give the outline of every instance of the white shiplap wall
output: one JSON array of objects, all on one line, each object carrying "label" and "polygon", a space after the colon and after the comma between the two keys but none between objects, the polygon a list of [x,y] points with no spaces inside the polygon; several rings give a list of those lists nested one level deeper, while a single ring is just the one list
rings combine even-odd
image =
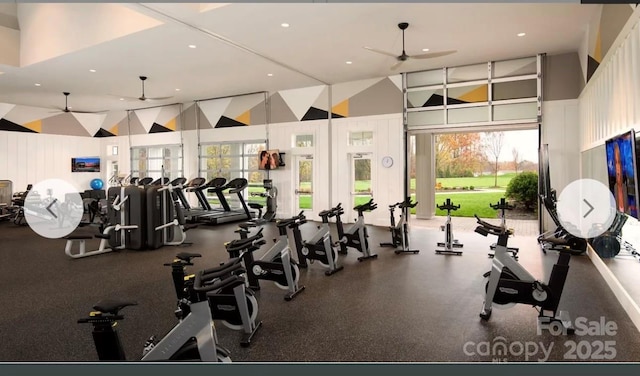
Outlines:
[{"label": "white shiplap wall", "polygon": [[76,136],[68,136],[14,132],[0,132],[0,179],[12,180],[14,192],[24,190],[28,184],[35,184],[46,179],[61,179],[67,181],[80,191],[90,189],[90,181],[95,178],[104,178],[104,167],[100,173],[71,173],[71,158],[80,157],[101,156],[101,144],[100,139]]},{"label": "white shiplap wall", "polygon": [[[365,215],[365,223],[381,226],[389,226],[389,219],[388,206],[404,199],[404,159],[403,144],[404,136],[402,118],[402,113],[376,116],[332,119],[332,184],[331,188],[334,205],[341,201],[346,209],[350,206],[346,204],[353,201],[350,190],[349,179],[351,175],[350,153],[372,153],[372,187],[374,200],[378,205],[378,209]],[[353,131],[373,131],[374,143],[370,146],[348,146],[348,134]],[[389,168],[382,167],[381,160],[385,156],[391,156],[394,160],[393,166]],[[352,222],[357,216],[357,212],[350,210],[345,210],[346,217],[345,222]]]}]

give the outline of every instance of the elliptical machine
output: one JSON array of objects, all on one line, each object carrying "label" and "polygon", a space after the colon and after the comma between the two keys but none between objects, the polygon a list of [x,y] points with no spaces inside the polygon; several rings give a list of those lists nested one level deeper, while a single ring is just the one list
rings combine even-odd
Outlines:
[{"label": "elliptical machine", "polygon": [[438,242],[437,246],[445,249],[436,249],[435,254],[456,255],[461,256],[463,252],[454,250],[454,248],[462,248],[463,244],[459,243],[457,239],[454,239],[452,228],[451,217],[450,211],[455,211],[460,208],[460,205],[455,205],[448,197],[445,202],[441,205],[435,205],[438,209],[447,211],[447,219],[445,225],[441,226],[441,230],[445,232],[445,242]]},{"label": "elliptical machine", "polygon": [[[505,210],[513,210],[515,207],[507,202],[503,196],[498,203],[494,204],[489,204],[489,206],[495,210],[500,210],[501,222],[500,228],[501,227],[506,229],[506,214]],[[519,248],[513,247],[508,247],[507,252],[516,260],[518,260],[518,256]],[[491,250],[494,251],[498,243],[493,243],[490,247]],[[494,254],[490,253],[487,255],[491,258],[494,258]]]},{"label": "elliptical machine", "polygon": [[302,241],[299,228],[299,225],[307,223],[302,211],[299,215],[303,219],[291,225],[292,230],[298,251],[298,263],[299,267],[306,268],[308,267],[307,259],[312,264],[316,259],[323,266],[327,268],[325,275],[329,276],[339,271],[343,270],[343,266],[338,266],[338,253],[337,249],[341,241],[336,242],[332,242],[329,224],[329,218],[334,217],[337,213],[331,210],[322,210],[319,214],[322,219],[322,225],[318,227],[318,231],[307,241]]},{"label": "elliptical machine", "polygon": [[271,179],[263,179],[263,187],[265,190],[265,192],[251,192],[250,195],[253,196],[263,197],[266,198],[266,211],[263,216],[262,211],[264,207],[261,203],[248,203],[248,206],[253,209],[258,210],[258,214],[257,218],[266,220],[267,221],[272,221],[275,217],[277,209],[277,188],[273,186]]},{"label": "elliptical machine", "polygon": [[354,207],[354,210],[358,210],[358,218],[355,224],[345,231],[341,220],[340,215],[344,214],[344,209],[342,208],[340,203],[330,210],[335,212],[337,230],[340,239],[346,239],[340,242],[340,249],[339,253],[344,254],[348,254],[348,247],[352,247],[364,255],[358,258],[358,261],[363,261],[369,259],[374,259],[379,256],[376,254],[371,254],[368,241],[368,235],[366,226],[364,222],[364,212],[374,210],[378,207],[371,198],[369,202]]},{"label": "elliptical machine", "polygon": [[[404,253],[411,253],[416,254],[420,252],[419,250],[414,250],[410,249],[407,218],[409,217],[409,212],[410,208],[415,208],[419,202],[411,203],[411,197],[407,197],[404,202],[399,202],[389,206],[390,216],[390,222],[391,224],[389,228],[392,236],[392,243],[380,243],[380,246],[385,247],[393,247],[397,249],[393,252],[397,254]],[[394,211],[397,206],[401,211],[398,223],[396,225]]]},{"label": "elliptical machine", "polygon": [[474,231],[486,237],[489,234],[499,236],[495,248],[495,254],[492,261],[492,268],[487,277],[486,292],[483,309],[480,314],[481,320],[490,320],[493,304],[505,306],[518,303],[531,305],[539,308],[538,324],[542,327],[548,327],[553,322],[560,323],[565,329],[567,334],[571,334],[575,331],[568,313],[564,311],[559,311],[558,307],[568,272],[571,251],[560,250],[559,258],[553,266],[548,285],[537,280],[520,264],[509,254],[508,239],[512,232],[504,227],[493,225],[476,217],[478,225]]}]

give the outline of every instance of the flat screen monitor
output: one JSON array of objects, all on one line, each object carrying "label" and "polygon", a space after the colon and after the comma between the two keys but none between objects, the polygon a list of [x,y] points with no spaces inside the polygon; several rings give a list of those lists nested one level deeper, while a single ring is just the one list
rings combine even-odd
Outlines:
[{"label": "flat screen monitor", "polygon": [[258,164],[260,170],[273,170],[278,169],[281,164],[279,149],[273,149],[271,150],[264,150],[260,152],[258,156],[259,160],[258,159],[259,166]]},{"label": "flat screen monitor", "polygon": [[617,210],[628,215],[638,219],[638,209],[637,204],[638,196],[637,173],[636,148],[635,132],[632,128],[631,130],[606,140],[605,145],[607,164],[609,188],[615,199]]},{"label": "flat screen monitor", "polygon": [[71,163],[72,172],[100,172],[100,157],[78,157],[76,158],[72,158]]}]

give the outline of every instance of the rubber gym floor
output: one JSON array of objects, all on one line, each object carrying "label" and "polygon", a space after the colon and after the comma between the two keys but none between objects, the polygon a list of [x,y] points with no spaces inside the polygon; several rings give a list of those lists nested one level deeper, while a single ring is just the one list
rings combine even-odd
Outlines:
[{"label": "rubber gym floor", "polygon": [[[326,361],[333,362],[422,362],[563,361],[640,361],[640,335],[586,255],[572,257],[561,305],[574,318],[615,323],[615,334],[593,332],[570,336],[537,333],[537,311],[532,307],[519,305],[509,309],[495,309],[489,322],[484,322],[478,317],[483,301],[484,284],[482,274],[490,269],[491,260],[487,256],[489,246],[496,239],[471,232],[456,232],[456,236],[464,245],[462,256],[434,255],[435,243],[442,240],[443,232],[415,226],[411,230],[412,245],[422,251],[418,254],[396,254],[389,248],[378,247],[378,242],[388,242],[391,236],[386,228],[369,226],[372,251],[380,256],[375,260],[357,262],[357,250],[339,258],[345,269],[332,276],[325,276],[323,267],[317,263],[301,273],[300,282],[307,289],[290,302],[283,300],[284,293],[271,282],[263,281],[258,295],[259,319],[264,322],[249,348],[239,347],[240,334],[218,323],[216,327],[219,343],[231,350],[233,362],[292,362]],[[0,241],[3,258],[0,268],[2,313],[0,317],[0,361],[97,361],[89,325],[75,323],[90,312],[92,305],[104,298],[132,299],[139,303],[122,311],[126,317],[119,325],[119,333],[129,360],[140,358],[144,342],[151,334],[161,337],[177,323],[174,316],[175,298],[169,267],[162,266],[180,251],[203,253],[193,270],[215,266],[229,258],[222,244],[236,237],[237,224],[199,227],[188,232],[189,246],[163,248],[149,251],[121,251],[80,259],[71,259],[64,254],[65,240],[42,239],[28,228],[2,222],[0,226]],[[547,280],[557,253],[542,254],[532,236],[516,236],[510,240],[510,246],[520,246],[520,262],[537,278]],[[268,224],[264,231],[270,245],[277,232],[274,224]],[[303,238],[308,238],[315,230],[315,223],[309,222],[302,227]],[[86,249],[95,249],[99,241],[93,240]],[[267,249],[265,245],[255,256],[260,256]],[[507,345],[493,347],[499,342]]]}]

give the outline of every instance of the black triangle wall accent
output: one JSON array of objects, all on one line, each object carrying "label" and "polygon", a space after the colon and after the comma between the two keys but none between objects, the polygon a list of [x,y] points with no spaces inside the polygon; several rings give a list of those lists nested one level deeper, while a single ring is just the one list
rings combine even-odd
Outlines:
[{"label": "black triangle wall accent", "polygon": [[163,126],[159,124],[154,122],[149,132],[150,134],[153,133],[172,132],[172,130]]},{"label": "black triangle wall accent", "polygon": [[344,118],[344,116],[342,115],[337,114],[332,112],[332,118]]},{"label": "black triangle wall accent", "polygon": [[314,120],[328,119],[328,111],[322,110],[314,107],[310,107],[308,111],[306,113],[301,120],[303,121]]},{"label": "black triangle wall accent", "polygon": [[242,126],[246,126],[246,124],[240,122],[225,116],[221,116],[214,128],[231,127]]},{"label": "black triangle wall accent", "polygon": [[588,82],[597,69],[600,63],[588,54],[587,76],[587,82]]},{"label": "black triangle wall accent", "polygon": [[102,128],[100,128],[93,137],[99,137],[97,138],[106,137],[112,137],[116,136],[112,133]]},{"label": "black triangle wall accent", "polygon": [[436,94],[432,94],[429,98],[422,106],[422,107],[441,106],[444,104],[444,100],[442,95]]},{"label": "black triangle wall accent", "polygon": [[[440,106],[444,105],[444,98],[442,95],[436,94],[432,94],[430,98],[421,106],[423,107]],[[447,99],[447,104],[461,104],[468,103],[468,102],[453,98],[449,97]]]},{"label": "black triangle wall accent", "polygon": [[0,118],[0,131],[11,131],[18,132],[35,133],[39,133],[37,132],[32,130],[2,118],[1,120]]}]

